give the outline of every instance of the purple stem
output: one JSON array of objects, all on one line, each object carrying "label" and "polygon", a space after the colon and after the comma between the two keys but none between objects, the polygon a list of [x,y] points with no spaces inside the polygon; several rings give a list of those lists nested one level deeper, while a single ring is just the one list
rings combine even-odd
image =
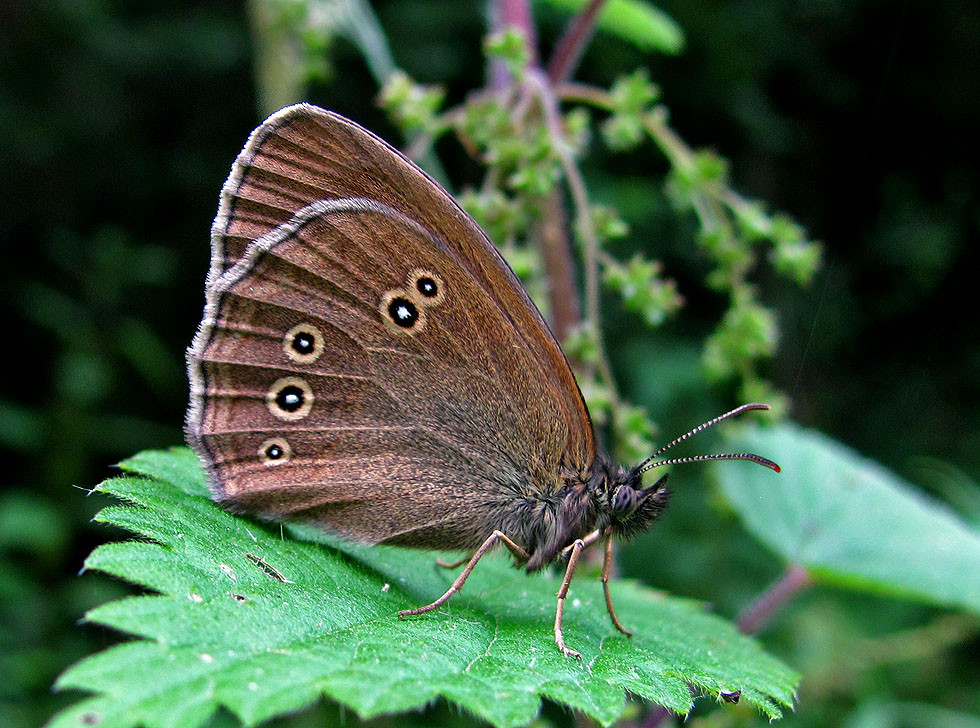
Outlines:
[{"label": "purple stem", "polygon": [[542,200],[543,216],[535,226],[534,234],[540,245],[547,280],[553,332],[559,341],[563,341],[582,320],[578,288],[576,284],[574,263],[568,237],[567,220],[560,191],[554,190]]},{"label": "purple stem", "polygon": [[537,62],[535,57],[537,45],[536,32],[528,1],[524,0],[500,0],[499,4],[501,25],[505,27],[517,27],[523,31],[532,57],[531,62],[533,66]]},{"label": "purple stem", "polygon": [[656,705],[645,715],[642,721],[639,725],[640,728],[655,728],[660,725],[663,721],[674,715],[664,706]]},{"label": "purple stem", "polygon": [[754,634],[764,627],[771,620],[775,613],[800,591],[812,585],[813,579],[804,566],[797,564],[790,565],[780,578],[772,584],[754,601],[741,613],[736,622],[738,629],[745,634]]},{"label": "purple stem", "polygon": [[[491,29],[493,33],[497,33],[508,27],[514,27],[520,29],[524,34],[531,57],[530,62],[532,67],[537,65],[537,41],[535,27],[529,6],[528,0],[495,0],[491,6]],[[500,92],[508,88],[511,83],[511,79],[504,63],[498,59],[491,62],[489,74],[489,85],[495,91]]]},{"label": "purple stem", "polygon": [[607,0],[591,0],[585,9],[572,19],[563,34],[553,54],[548,67],[548,76],[553,85],[567,81],[572,75],[580,60],[585,47],[593,33],[598,15]]}]

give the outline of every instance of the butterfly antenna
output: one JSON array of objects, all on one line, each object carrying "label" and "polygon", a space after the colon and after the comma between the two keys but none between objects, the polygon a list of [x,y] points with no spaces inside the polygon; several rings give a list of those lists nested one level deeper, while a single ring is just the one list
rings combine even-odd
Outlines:
[{"label": "butterfly antenna", "polygon": [[661,460],[655,460],[659,455],[696,434],[718,423],[751,410],[770,410],[770,405],[762,403],[752,403],[743,405],[710,420],[698,426],[659,449],[635,468],[636,472],[641,473],[656,467],[676,464],[714,460],[747,460],[764,466],[777,472],[781,471],[779,465],[768,459],[753,453],[734,453],[702,455]]}]

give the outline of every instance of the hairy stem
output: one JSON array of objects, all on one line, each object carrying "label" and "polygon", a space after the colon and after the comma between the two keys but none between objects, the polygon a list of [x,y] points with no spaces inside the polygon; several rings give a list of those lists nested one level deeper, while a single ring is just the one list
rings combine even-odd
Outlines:
[{"label": "hairy stem", "polygon": [[[647,133],[668,160],[673,168],[683,174],[692,173],[695,163],[695,153],[668,124],[664,113],[657,113],[657,109],[643,116],[643,124]],[[723,195],[715,196],[702,193],[695,195],[692,204],[703,230],[708,234],[729,227],[724,211],[724,203],[729,202],[728,198],[722,199]],[[577,100],[609,111],[613,110],[613,100],[609,93],[602,89],[584,84],[566,82],[557,87],[556,91],[562,100]]]},{"label": "hairy stem", "polygon": [[582,239],[585,276],[585,319],[592,329],[598,354],[596,364],[597,372],[612,393],[614,407],[617,403],[615,382],[603,343],[600,322],[599,260],[600,248],[584,179],[573,158],[570,145],[565,138],[557,98],[552,92],[549,79],[539,72],[530,74],[528,82],[534,84],[541,99],[545,122],[560,159],[575,207],[576,228]]}]

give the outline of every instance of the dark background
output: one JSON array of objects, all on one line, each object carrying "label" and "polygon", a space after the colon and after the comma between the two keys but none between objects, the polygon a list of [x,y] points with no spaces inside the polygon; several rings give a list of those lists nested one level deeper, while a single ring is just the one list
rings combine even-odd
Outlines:
[{"label": "dark background", "polygon": [[[6,464],[0,496],[0,722],[32,726],[71,697],[50,694],[52,679],[71,662],[114,641],[112,634],[74,624],[85,610],[128,589],[96,575],[75,577],[92,546],[119,535],[87,522],[106,502],[83,491],[112,473],[111,464],[144,448],[179,445],[186,393],[182,356],[201,314],[209,230],[221,184],[249,132],[258,122],[248,24],[239,3],[66,1],[38,3],[8,2],[0,10],[0,276],[8,341],[0,400],[0,443]],[[980,338],[975,297],[979,270],[980,5],[974,2],[667,2],[659,4],[685,29],[688,45],[679,57],[644,55],[619,39],[598,35],[577,78],[602,85],[642,64],[662,88],[674,128],[694,146],[709,146],[730,159],[735,189],[797,218],[825,247],[825,267],[813,285],[802,291],[763,272],[760,297],[779,312],[781,347],[765,373],[792,398],[792,417],[854,446],[974,518],[980,462]],[[706,384],[695,369],[700,343],[726,304],[701,284],[708,266],[692,246],[693,222],[675,215],[661,192],[664,162],[650,145],[625,159],[602,151],[584,165],[594,197],[615,201],[634,227],[630,243],[663,260],[690,305],[661,331],[640,331],[635,318],[610,311],[612,352],[621,386],[672,434],[733,403],[729,388]],[[452,104],[483,83],[480,41],[486,29],[482,3],[454,0],[374,2],[398,64],[419,81],[445,84]],[[854,693],[820,693],[796,721],[833,724],[879,693],[977,712],[978,642],[974,637],[917,665],[873,672]],[[908,628],[932,617],[927,609],[823,591],[804,600],[764,642],[806,674],[811,664],[800,646],[800,620],[829,610],[825,629]],[[777,562],[751,543],[734,547],[746,569],[759,569],[734,591],[712,581],[735,556],[704,556],[690,535],[690,549],[675,560],[693,569],[639,571],[644,558],[626,555],[624,568],[660,586],[714,601],[728,617],[780,570]],[[310,87],[307,99],[349,116],[397,144],[400,138],[374,104],[375,83],[355,49],[339,40],[328,55],[333,76]],[[665,525],[662,540],[702,518],[710,497],[692,470],[674,525]],[[449,146],[445,159],[455,186],[478,181],[478,169]],[[543,7],[537,13],[544,47],[554,42],[565,18]]]}]

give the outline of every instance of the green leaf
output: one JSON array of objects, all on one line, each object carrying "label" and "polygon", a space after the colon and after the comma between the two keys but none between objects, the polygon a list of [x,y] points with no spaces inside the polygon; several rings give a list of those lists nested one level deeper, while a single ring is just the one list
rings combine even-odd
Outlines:
[{"label": "green leaf", "polygon": [[437,567],[432,553],[385,547],[365,547],[329,538],[327,545],[294,540],[273,528],[226,513],[206,497],[202,473],[193,455],[185,450],[141,454],[122,465],[132,476],[112,479],[98,487],[126,502],[103,510],[97,519],[135,532],[141,539],[99,546],[87,560],[86,568],[106,572],[157,592],[108,603],[87,613],[87,620],[137,637],[79,662],[60,677],[56,686],[94,693],[55,716],[50,726],[154,727],[199,727],[222,705],[249,725],[298,709],[326,695],[365,717],[418,709],[440,696],[497,726],[519,726],[534,720],[543,697],[580,710],[605,726],[617,720],[624,708],[626,691],[685,714],[691,707],[691,689],[710,694],[741,689],[741,697],[772,717],[791,703],[798,676],[697,602],[664,596],[631,582],[617,582],[612,589],[621,618],[637,632],[632,640],[617,633],[606,616],[601,586],[594,578],[574,581],[566,610],[566,640],[583,654],[583,663],[562,656],[553,643],[552,628],[558,577],[550,574],[524,575],[502,557],[490,556],[478,565],[462,594],[434,613],[400,621],[396,611],[429,602],[445,590],[456,573]]},{"label": "green leaf", "polygon": [[[684,35],[679,25],[665,12],[643,0],[609,0],[601,11],[597,21],[597,27],[633,44],[643,50],[675,55],[680,53],[684,46]],[[563,10],[575,13],[580,12],[587,4],[588,0],[547,0],[548,4]]]},{"label": "green leaf", "polygon": [[782,465],[783,475],[778,479],[727,463],[719,463],[724,494],[736,508],[753,534],[788,562],[805,566],[816,578],[831,583],[962,608],[980,614],[980,534],[939,503],[930,500],[898,476],[847,447],[819,433],[790,425],[740,430],[734,447],[770,456]]}]

